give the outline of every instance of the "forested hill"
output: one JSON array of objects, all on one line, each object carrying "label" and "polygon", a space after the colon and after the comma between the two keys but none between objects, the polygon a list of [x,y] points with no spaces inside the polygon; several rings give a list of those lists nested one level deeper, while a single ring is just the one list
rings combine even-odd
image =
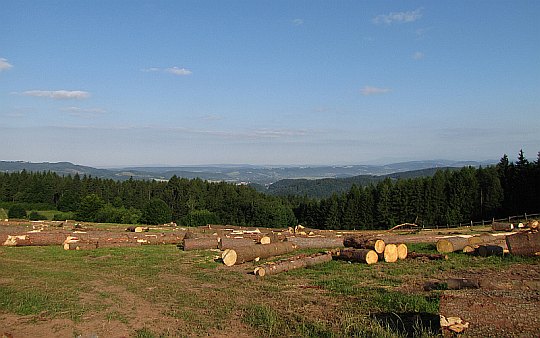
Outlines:
[{"label": "forested hill", "polygon": [[455,167],[443,167],[441,168],[433,168],[394,173],[385,175],[361,175],[345,178],[331,178],[311,180],[305,179],[289,179],[281,180],[270,185],[267,189],[255,187],[260,191],[276,196],[287,196],[291,195],[298,196],[306,196],[310,198],[326,198],[335,193],[343,193],[349,191],[353,185],[364,186],[374,184],[387,178],[394,180],[401,179],[406,179],[432,176],[439,170],[455,170],[460,169]]},{"label": "forested hill", "polygon": [[313,166],[268,166],[239,164],[241,165],[216,165],[169,167],[129,167],[100,169],[66,162],[53,163],[49,162],[36,163],[19,161],[0,161],[0,172],[9,173],[24,171],[31,172],[45,172],[50,171],[62,176],[72,175],[89,176],[120,181],[132,179],[141,180],[168,180],[174,176],[189,179],[198,178],[209,181],[220,181],[232,183],[250,183],[265,186],[286,179],[307,179],[312,180],[328,178],[348,178],[358,176],[378,176],[434,168],[471,166],[475,167],[496,163],[496,161],[474,162],[475,161],[462,162],[443,160],[433,160],[429,161],[415,161],[395,163],[383,165],[339,165],[331,166],[327,165]]}]

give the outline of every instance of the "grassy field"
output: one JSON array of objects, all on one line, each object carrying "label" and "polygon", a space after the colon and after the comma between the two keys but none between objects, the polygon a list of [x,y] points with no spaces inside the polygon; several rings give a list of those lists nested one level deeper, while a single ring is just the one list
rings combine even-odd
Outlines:
[{"label": "grassy field", "polygon": [[[83,335],[149,337],[202,336],[235,336],[362,337],[431,337],[439,335],[438,300],[440,291],[423,292],[425,280],[447,276],[465,276],[472,272],[493,271],[517,264],[539,264],[537,259],[502,257],[478,258],[453,253],[447,261],[406,260],[395,263],[380,263],[370,266],[339,261],[259,279],[248,273],[257,265],[251,263],[228,268],[216,260],[219,251],[183,252],[173,245],[131,247],[87,251],[65,251],[60,247],[0,247],[0,325],[18,335],[73,336]],[[411,246],[415,251],[434,252],[433,245],[419,244]]]}]

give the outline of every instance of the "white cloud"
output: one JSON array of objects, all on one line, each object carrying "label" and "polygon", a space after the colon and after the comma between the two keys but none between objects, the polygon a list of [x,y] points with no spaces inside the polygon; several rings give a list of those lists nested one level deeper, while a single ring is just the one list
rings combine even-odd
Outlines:
[{"label": "white cloud", "polygon": [[26,91],[21,93],[21,95],[28,96],[39,97],[43,97],[55,99],[86,99],[91,95],[85,91],[75,91],[59,90],[55,91],[33,90],[30,91]]},{"label": "white cloud", "polygon": [[361,94],[365,96],[375,95],[380,94],[382,94],[390,92],[390,89],[386,88],[382,88],[369,86],[366,86],[360,90]]},{"label": "white cloud", "polygon": [[8,70],[13,67],[5,58],[0,58],[0,72],[6,70]]},{"label": "white cloud", "polygon": [[418,51],[416,52],[412,55],[413,60],[414,59],[415,60],[419,60],[423,59],[425,55],[424,54],[424,53]]},{"label": "white cloud", "polygon": [[413,11],[401,12],[392,12],[388,14],[382,14],[375,17],[372,21],[376,24],[385,24],[389,25],[395,23],[408,23],[416,21],[422,17],[422,8],[419,8]]},{"label": "white cloud", "polygon": [[154,67],[142,69],[143,72],[163,72],[172,74],[180,76],[187,76],[192,74],[191,70],[185,68],[181,68],[174,66],[175,67],[163,68]]},{"label": "white cloud", "polygon": [[174,67],[169,68],[165,69],[166,72],[176,75],[183,76],[191,75],[192,73],[192,71],[188,70],[189,69]]},{"label": "white cloud", "polygon": [[297,19],[292,20],[292,22],[295,26],[299,26],[304,24],[304,20],[299,18],[295,18]]}]

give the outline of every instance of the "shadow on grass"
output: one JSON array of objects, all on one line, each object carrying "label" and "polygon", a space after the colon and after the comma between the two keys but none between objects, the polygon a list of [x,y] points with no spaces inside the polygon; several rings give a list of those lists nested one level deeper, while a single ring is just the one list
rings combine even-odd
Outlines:
[{"label": "shadow on grass", "polygon": [[383,327],[388,327],[393,331],[408,337],[435,336],[440,335],[440,320],[437,314],[422,312],[414,312],[400,313],[387,312],[383,313],[377,313],[370,316]]}]

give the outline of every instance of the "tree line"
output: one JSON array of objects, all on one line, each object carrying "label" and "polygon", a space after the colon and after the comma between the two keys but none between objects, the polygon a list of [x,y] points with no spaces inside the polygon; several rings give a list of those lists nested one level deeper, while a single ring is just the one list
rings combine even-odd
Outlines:
[{"label": "tree line", "polygon": [[354,186],[346,193],[333,195],[327,199],[316,200],[303,197],[291,196],[289,198],[299,222],[308,226],[316,226],[328,229],[382,229],[407,222],[422,225],[441,225],[465,223],[471,220],[485,220],[504,216],[538,212],[540,208],[540,157],[534,162],[529,162],[520,150],[516,163],[510,162],[507,155],[503,156],[497,165],[483,168],[465,167],[459,170],[440,170],[430,177],[392,180],[388,179],[364,187]]},{"label": "tree line", "polygon": [[30,172],[0,173],[0,201],[11,210],[25,210],[20,206],[41,204],[61,212],[72,212],[76,219],[82,221],[159,224],[173,221],[183,225],[192,226],[214,223],[269,227],[282,227],[293,226],[299,223],[309,227],[328,229],[383,229],[400,223],[411,222],[427,225],[444,225],[509,215],[538,212],[540,208],[540,156],[535,162],[529,162],[521,150],[516,162],[511,162],[505,154],[497,165],[483,168],[465,167],[459,170],[439,170],[433,176],[408,179],[387,179],[365,186],[353,185],[347,192],[334,194],[328,198],[318,199],[292,195],[285,197],[272,196],[259,192],[248,186],[175,177],[166,182],[135,180],[120,181],[77,175],[61,176],[52,172]]}]

